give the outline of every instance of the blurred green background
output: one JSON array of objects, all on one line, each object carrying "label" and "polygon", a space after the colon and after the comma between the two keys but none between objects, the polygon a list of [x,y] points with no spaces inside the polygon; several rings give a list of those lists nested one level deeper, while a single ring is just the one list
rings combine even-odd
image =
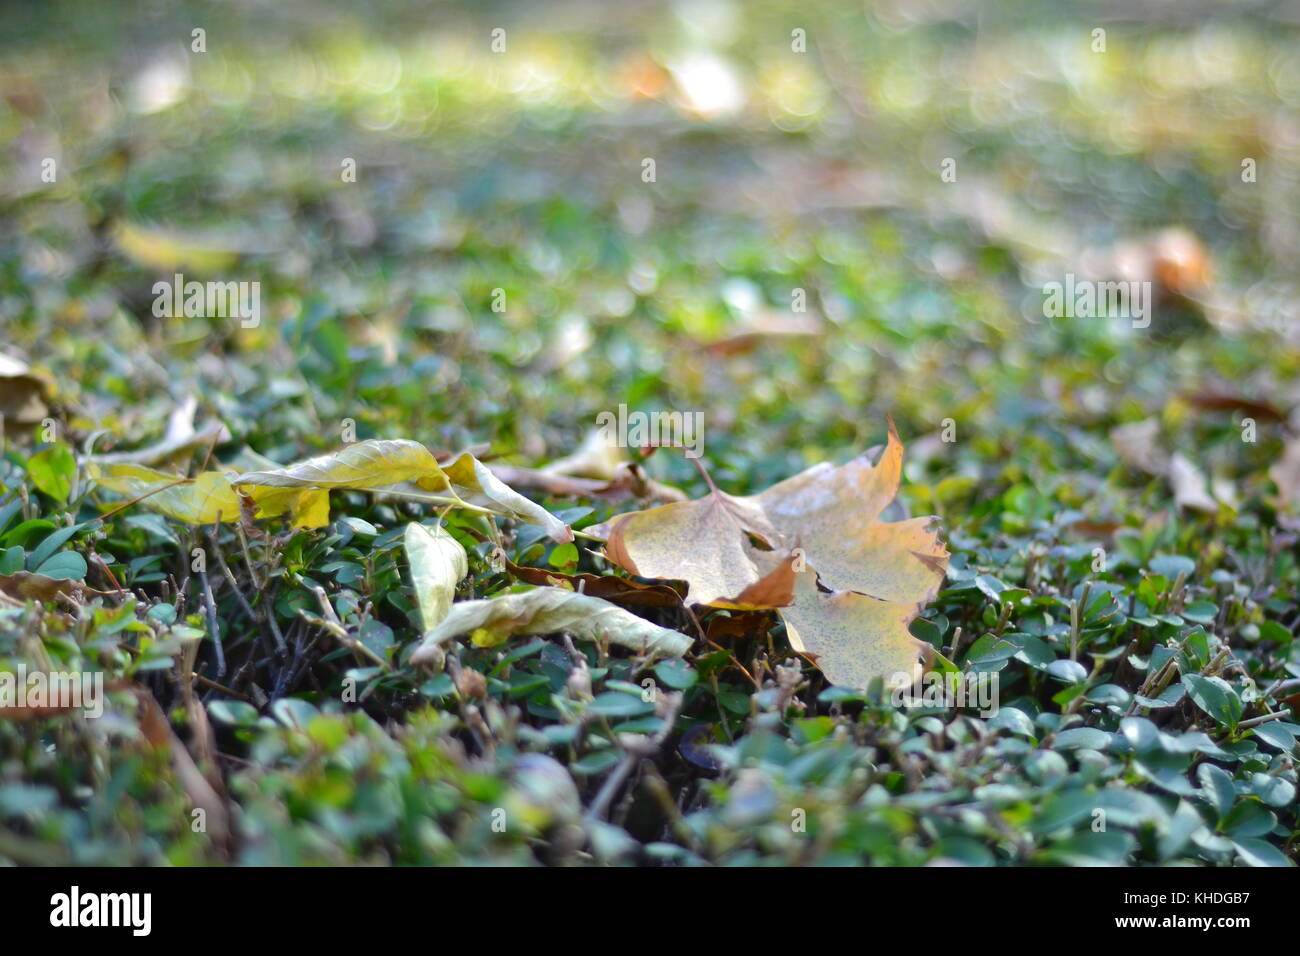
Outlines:
[{"label": "blurred green background", "polygon": [[[887,410],[914,436],[950,416],[975,433],[1018,429],[1061,404],[1123,419],[1216,378],[1273,392],[1291,388],[1300,171],[1300,53],[1282,5],[836,4],[702,2],[673,4],[269,4],[9,4],[5,11],[0,156],[5,168],[1,318],[12,346],[37,352],[94,419],[136,414],[78,394],[88,376],[133,368],[124,387],[144,398],[190,387],[214,401],[291,405],[289,442],[311,441],[321,421],[357,417],[365,435],[407,434],[441,446],[479,439],[534,459],[572,442],[576,427],[617,402],[705,410],[712,444],[750,462],[776,455],[772,473],[879,438]],[[1178,226],[1213,278],[1191,294],[1213,312],[1212,344],[1126,330],[1124,321],[1043,318],[1041,285],[1100,257],[1145,276],[1158,231]],[[267,320],[253,332],[202,319],[153,321],[150,286],[176,266],[196,278],[261,279]],[[756,329],[775,332],[741,355],[701,347]],[[334,370],[333,386],[314,395],[303,380]],[[791,316],[793,289],[806,290],[807,314]],[[56,158],[57,183],[39,180],[44,157]],[[1242,158],[1257,160],[1257,182],[1241,182]],[[206,30],[206,53],[191,52],[192,29]],[[641,181],[644,158],[656,160],[656,183]],[[356,183],[342,182],[344,160],[356,160]],[[213,352],[238,359],[230,368],[204,361]],[[491,50],[495,28],[505,30],[506,51]],[[951,157],[957,181],[940,178]],[[491,311],[498,287],[508,308]]]}]

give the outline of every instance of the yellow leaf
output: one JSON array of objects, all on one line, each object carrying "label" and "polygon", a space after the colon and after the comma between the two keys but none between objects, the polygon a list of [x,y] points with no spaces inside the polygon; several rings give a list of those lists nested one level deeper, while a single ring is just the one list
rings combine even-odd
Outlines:
[{"label": "yellow leaf", "polygon": [[864,455],[838,468],[820,464],[745,501],[764,514],[789,545],[802,547],[808,561],[830,588],[857,592],[887,601],[921,603],[933,598],[945,574],[948,552],[931,529],[932,518],[920,518],[891,523],[876,520],[897,494],[904,448],[891,423],[888,443],[879,463],[873,466]]},{"label": "yellow leaf", "polygon": [[426,632],[438,625],[447,615],[452,606],[456,585],[468,572],[468,557],[462,545],[440,526],[432,528],[413,522],[407,525],[404,534],[404,546],[410,566],[414,592],[420,611],[423,628]]},{"label": "yellow leaf", "polygon": [[762,514],[744,501],[716,491],[701,499],[672,504],[619,516],[611,521],[606,552],[610,559],[632,573],[644,577],[685,580],[689,586],[688,596],[693,603],[724,607],[774,607],[789,603],[792,594],[780,585],[785,577],[780,568],[763,567],[765,553],[750,542],[754,538],[770,548],[779,535]]},{"label": "yellow leaf", "polygon": [[281,468],[240,474],[233,481],[240,486],[264,486],[286,488],[352,489],[361,490],[372,489],[405,482],[413,482],[425,490],[437,491],[447,489],[447,479],[431,453],[421,444],[412,440],[399,439],[395,440],[368,440],[348,445],[336,453],[316,457]]},{"label": "yellow leaf", "polygon": [[[325,493],[330,489],[387,491],[398,494],[408,491],[441,493],[450,499],[491,506],[509,515],[544,527],[554,540],[565,542],[572,541],[572,532],[562,521],[510,488],[467,452],[442,468],[425,446],[412,440],[390,440],[369,440],[348,445],[336,453],[316,457],[283,467],[266,467],[237,475],[231,481],[252,497],[264,515],[291,513],[300,527],[318,527],[328,523],[328,503]],[[311,489],[313,494],[294,497],[284,491]]]},{"label": "yellow leaf", "polygon": [[240,514],[239,498],[224,473],[213,471],[205,472],[194,478],[183,478],[140,465],[121,463],[104,465],[92,461],[86,466],[89,477],[103,487],[129,499],[142,498],[140,505],[181,521],[196,524],[210,524],[219,520],[229,522],[237,521]]},{"label": "yellow leaf", "polygon": [[467,451],[442,468],[458,496],[471,503],[492,506],[516,518],[543,527],[552,539],[560,543],[567,543],[573,540],[572,531],[558,518],[509,487]]},{"label": "yellow leaf", "polygon": [[[293,528],[319,528],[329,525],[329,492],[323,489],[274,487],[267,485],[249,485],[239,489],[255,503],[255,515],[260,518],[275,517],[288,514]],[[276,471],[282,467],[278,463],[245,447],[232,458],[224,462],[223,466],[238,473],[257,471]]]},{"label": "yellow leaf", "polygon": [[[864,687],[872,676],[890,677],[895,671],[907,671],[924,647],[910,637],[906,626],[937,591],[946,571],[948,553],[926,517],[890,523],[878,519],[897,494],[904,450],[891,422],[888,443],[876,465],[864,455],[838,468],[822,463],[752,496],[737,497],[715,490],[704,498],[616,516],[604,528],[608,558],[637,576],[686,580],[690,602],[718,607],[775,608],[787,622],[794,646],[819,656],[818,663],[831,681]],[[818,591],[817,580],[832,593]]]},{"label": "yellow leaf", "polygon": [[324,489],[302,488],[287,488],[249,485],[242,490],[254,500],[256,517],[273,517],[288,514],[294,528],[319,528],[329,525],[329,492]]},{"label": "yellow leaf", "polygon": [[928,655],[929,645],[911,636],[908,625],[916,615],[915,606],[880,600],[849,591],[821,592],[816,585],[817,573],[810,567],[798,576],[793,605],[777,611],[785,622],[789,641],[796,650],[816,656],[816,663],[832,684],[864,689],[874,677],[882,677],[886,689],[912,683],[914,666]]},{"label": "yellow leaf", "polygon": [[125,221],[116,224],[113,237],[119,251],[138,265],[159,272],[191,268],[203,273],[216,273],[230,268],[238,261],[240,254],[238,250],[151,226]]}]

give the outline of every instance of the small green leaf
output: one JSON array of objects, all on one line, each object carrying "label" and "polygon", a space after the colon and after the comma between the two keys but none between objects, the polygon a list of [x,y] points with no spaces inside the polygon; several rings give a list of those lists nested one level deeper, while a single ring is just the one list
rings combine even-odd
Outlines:
[{"label": "small green leaf", "polygon": [[1195,674],[1186,674],[1181,678],[1190,698],[1206,713],[1220,723],[1234,728],[1241,715],[1242,703],[1230,685],[1224,679],[1217,677],[1207,677]]},{"label": "small green leaf", "polygon": [[56,530],[50,534],[34,549],[28,554],[27,561],[29,570],[36,570],[68,540],[88,525],[79,524]]},{"label": "small green leaf", "polygon": [[48,559],[36,569],[36,573],[55,579],[83,580],[88,570],[87,562],[81,554],[71,550],[58,553]]},{"label": "small green leaf", "polygon": [[640,696],[618,691],[608,691],[597,696],[588,706],[592,712],[606,717],[631,717],[638,716],[652,712],[654,708],[653,704],[646,701]]},{"label": "small green leaf", "polygon": [[216,701],[208,704],[208,712],[213,719],[221,723],[239,726],[248,726],[256,723],[258,715],[257,709],[250,704],[242,701]]},{"label": "small green leaf", "polygon": [[1263,840],[1255,838],[1234,839],[1233,844],[1243,862],[1250,866],[1259,867],[1289,867],[1294,865],[1280,850]]},{"label": "small green leaf", "polygon": [[75,456],[65,443],[58,442],[37,452],[28,459],[26,469],[33,483],[38,489],[61,503],[67,503],[77,468]]},{"label": "small green leaf", "polygon": [[1055,739],[1055,745],[1057,749],[1065,750],[1085,748],[1095,750],[1104,751],[1109,746],[1111,739],[1110,734],[1096,728],[1078,727],[1061,732]]},{"label": "small green leaf", "polygon": [[698,673],[684,661],[676,658],[660,662],[655,668],[655,673],[664,684],[676,690],[686,690],[695,685],[698,679]]},{"label": "small green leaf", "polygon": [[1296,739],[1293,733],[1285,727],[1275,721],[1261,724],[1253,728],[1254,735],[1267,744],[1285,753],[1289,753],[1295,750]]},{"label": "small green leaf", "polygon": [[549,555],[548,564],[553,568],[560,570],[567,570],[576,567],[579,557],[578,549],[573,542],[555,546]]}]

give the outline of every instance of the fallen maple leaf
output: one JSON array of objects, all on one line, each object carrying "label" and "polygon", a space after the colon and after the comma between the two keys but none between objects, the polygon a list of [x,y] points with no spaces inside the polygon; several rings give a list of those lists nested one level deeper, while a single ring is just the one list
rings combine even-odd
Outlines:
[{"label": "fallen maple leaf", "polygon": [[909,625],[921,608],[916,604],[885,601],[852,591],[824,592],[818,589],[814,573],[800,574],[793,605],[779,609],[792,647],[797,651],[815,656],[817,664],[831,684],[864,689],[875,677],[883,678],[887,688],[905,685],[913,680],[916,665],[927,658],[930,646],[910,635]]},{"label": "fallen maple leaf", "polygon": [[946,571],[948,554],[926,517],[887,523],[878,519],[897,494],[904,450],[891,422],[888,445],[875,465],[865,455],[838,468],[822,463],[750,497],[735,497],[713,488],[705,498],[621,515],[590,533],[605,536],[608,559],[638,576],[685,580],[690,602],[716,607],[777,610],[786,622],[793,646],[812,655],[830,681],[863,688],[874,677],[909,679],[913,665],[929,647],[911,637],[907,625],[937,591]]},{"label": "fallen maple leaf", "polygon": [[896,522],[879,521],[880,515],[895,498],[901,477],[904,448],[891,422],[888,443],[878,463],[873,466],[865,455],[837,468],[823,462],[750,498],[767,516],[785,540],[801,547],[809,564],[832,589],[853,591],[886,601],[920,604],[932,598],[946,571],[948,552],[932,529],[933,517],[922,517]]},{"label": "fallen maple leaf", "polygon": [[785,564],[773,567],[768,557],[781,537],[753,503],[714,489],[705,498],[619,515],[608,524],[606,554],[614,563],[641,577],[684,580],[689,584],[689,597],[693,603],[732,608],[773,608],[789,603],[793,598],[792,573]]}]

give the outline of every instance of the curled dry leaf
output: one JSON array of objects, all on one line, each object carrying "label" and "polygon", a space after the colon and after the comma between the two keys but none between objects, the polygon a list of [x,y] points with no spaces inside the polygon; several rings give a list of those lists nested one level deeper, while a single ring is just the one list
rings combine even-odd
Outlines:
[{"label": "curled dry leaf", "polygon": [[453,603],[456,586],[468,572],[468,558],[463,546],[441,526],[432,528],[413,522],[407,525],[404,534],[404,546],[410,566],[414,591],[421,616],[423,631],[428,632],[445,618]]},{"label": "curled dry leaf", "polygon": [[69,705],[43,706],[11,705],[6,702],[4,706],[0,706],[0,718],[17,723],[21,723],[41,719],[47,717],[57,716],[71,713],[77,709]]},{"label": "curled dry leaf", "polygon": [[657,483],[649,478],[637,464],[629,460],[625,448],[614,442],[604,429],[593,429],[586,436],[582,444],[573,454],[556,460],[540,469],[532,469],[498,465],[491,466],[493,474],[513,487],[533,489],[555,497],[579,497],[617,501],[635,499],[662,503],[687,500],[681,490]]},{"label": "curled dry leaf", "polygon": [[1180,453],[1175,452],[1170,458],[1168,476],[1177,506],[1213,514],[1218,512],[1218,505],[1207,489],[1206,480],[1203,474],[1193,463]]},{"label": "curled dry leaf", "polygon": [[554,541],[565,544],[574,540],[571,529],[559,519],[511,488],[472,455],[465,452],[441,468],[458,496],[472,503],[493,506],[516,518],[543,527]]},{"label": "curled dry leaf", "polygon": [[765,635],[773,624],[769,611],[746,611],[725,615],[721,614],[710,616],[706,636],[709,641],[716,644]]},{"label": "curled dry leaf", "polygon": [[[620,515],[592,533],[607,537],[607,553],[613,562],[642,577],[680,579],[690,584],[689,598],[695,603],[717,606],[735,605],[732,596],[781,571],[781,565],[796,547],[829,587],[863,593],[883,600],[920,603],[934,594],[946,568],[947,551],[930,528],[930,517],[889,523],[877,520],[896,494],[901,475],[903,447],[894,430],[879,463],[873,466],[865,455],[838,468],[823,463],[750,497],[735,497],[716,490],[699,500]],[[779,607],[780,603],[765,603],[752,606]]]},{"label": "curled dry leaf", "polygon": [[678,489],[650,479],[639,465],[633,462],[622,462],[614,470],[609,480],[578,477],[538,470],[500,465],[491,466],[492,473],[512,487],[534,490],[553,497],[571,497],[618,501],[636,500],[663,503],[687,500],[685,494]]},{"label": "curled dry leaf", "polygon": [[[341,451],[283,467],[240,474],[232,479],[234,485],[246,490],[263,509],[282,508],[297,516],[302,503],[258,492],[258,488],[295,489],[342,489],[402,492],[402,485],[412,485],[416,491],[448,494],[471,504],[485,504],[516,518],[542,526],[554,540],[564,543],[574,540],[570,529],[562,521],[506,485],[468,452],[441,466],[425,446],[409,439],[361,441],[344,447]],[[317,499],[311,499],[313,507],[322,507]]]},{"label": "curled dry leaf", "polygon": [[683,596],[674,588],[665,584],[646,584],[614,575],[578,574],[567,574],[552,570],[520,566],[506,559],[506,567],[514,577],[529,584],[559,587],[579,592],[626,607],[681,607],[684,602]]},{"label": "curled dry leaf", "polygon": [[111,593],[96,590],[79,581],[63,578],[54,578],[34,572],[19,571],[8,574],[0,574],[0,594],[18,600],[51,601],[62,595],[75,599],[86,593],[93,594]]},{"label": "curled dry leaf", "polygon": [[1158,295],[1200,296],[1210,289],[1213,267],[1209,252],[1197,236],[1184,228],[1171,227],[1143,236],[1118,242],[1109,251],[1109,255],[1094,263],[1100,278],[1117,278],[1129,281],[1151,281],[1156,283]]},{"label": "curled dry leaf", "polygon": [[1293,437],[1286,440],[1282,456],[1269,468],[1269,476],[1276,485],[1283,500],[1292,510],[1300,508],[1300,439]]},{"label": "curled dry leaf", "polygon": [[1112,445],[1122,461],[1134,468],[1154,476],[1164,476],[1168,481],[1177,506],[1213,514],[1219,510],[1216,498],[1233,507],[1233,495],[1230,486],[1216,482],[1214,497],[1209,491],[1205,477],[1201,470],[1183,454],[1176,452],[1170,455],[1161,446],[1159,440],[1160,425],[1157,418],[1149,419],[1116,427],[1110,433]]},{"label": "curled dry leaf", "polygon": [[641,577],[683,580],[687,582],[692,603],[728,608],[775,607],[792,600],[789,575],[783,566],[774,566],[768,556],[780,539],[778,533],[754,504],[714,489],[704,498],[618,516],[609,523],[606,554],[614,563]]},{"label": "curled dry leaf", "polygon": [[874,676],[890,679],[898,672],[908,672],[926,648],[908,635],[907,625],[938,589],[946,572],[948,553],[926,517],[888,523],[879,519],[896,495],[901,476],[903,447],[891,423],[888,444],[876,465],[865,455],[840,467],[819,464],[756,495],[738,498],[716,490],[699,500],[620,515],[592,533],[607,537],[606,554],[613,562],[640,576],[686,580],[690,601],[716,607],[777,609],[787,624],[796,648],[817,656],[817,663],[832,682],[862,687]]},{"label": "curled dry leaf", "polygon": [[687,496],[678,488],[660,483],[650,478],[645,472],[641,465],[635,462],[624,462],[616,468],[612,480],[600,491],[600,496],[609,498],[620,497],[629,497],[659,503],[669,503],[687,500]]},{"label": "curled dry leaf", "polygon": [[725,335],[701,346],[708,354],[718,357],[730,357],[748,352],[767,342],[780,342],[794,338],[809,338],[823,335],[826,327],[819,317],[809,314],[788,314],[771,310],[764,310],[747,317],[727,331]]},{"label": "curled dry leaf", "polygon": [[1116,427],[1110,431],[1111,443],[1120,459],[1127,464],[1150,475],[1162,475],[1168,470],[1168,457],[1159,444],[1160,421],[1155,417]]},{"label": "curled dry leaf", "polygon": [[1237,412],[1260,420],[1276,422],[1284,421],[1287,417],[1285,412],[1266,400],[1254,398],[1223,389],[1206,388],[1182,396],[1184,401],[1195,408],[1217,412]]},{"label": "curled dry leaf", "polygon": [[231,435],[223,422],[213,422],[197,430],[194,426],[194,416],[197,409],[197,402],[193,397],[189,397],[170,414],[164,437],[155,444],[131,451],[92,455],[88,460],[102,465],[121,463],[156,466],[195,448],[203,449],[230,441]]},{"label": "curled dry leaf", "polygon": [[613,479],[617,468],[628,460],[625,449],[612,440],[606,430],[597,428],[590,430],[577,450],[573,453],[550,463],[540,470],[546,474],[594,479],[609,481]]},{"label": "curled dry leaf", "polygon": [[136,692],[139,703],[139,722],[142,736],[157,751],[168,756],[174,773],[193,806],[205,812],[209,837],[215,845],[224,846],[230,836],[230,814],[226,801],[204,774],[171,726],[161,707],[150,691],[138,686]]},{"label": "curled dry leaf", "polygon": [[0,414],[7,422],[25,424],[38,422],[48,416],[49,410],[46,402],[50,389],[50,382],[46,377],[33,371],[26,363],[10,355],[0,352]]},{"label": "curled dry leaf", "polygon": [[427,635],[411,659],[414,664],[434,660],[438,646],[463,634],[470,634],[474,643],[480,646],[494,646],[517,634],[547,634],[564,631],[584,640],[605,640],[640,652],[681,658],[693,643],[686,635],[649,622],[607,601],[557,587],[538,587],[531,590],[454,604],[446,618]]}]

